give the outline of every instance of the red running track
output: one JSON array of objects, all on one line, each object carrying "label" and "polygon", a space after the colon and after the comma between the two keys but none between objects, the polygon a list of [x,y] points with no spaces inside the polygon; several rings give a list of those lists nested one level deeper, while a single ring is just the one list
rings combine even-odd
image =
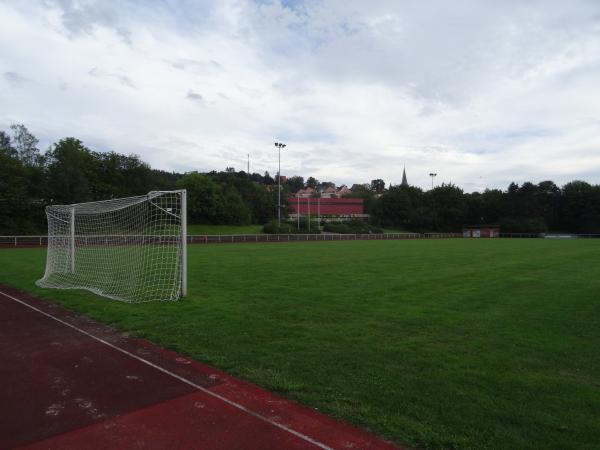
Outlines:
[{"label": "red running track", "polygon": [[18,448],[35,449],[120,449],[138,448],[159,449],[313,449],[317,448],[392,449],[397,447],[367,432],[352,427],[217,370],[154,345],[148,341],[133,339],[105,325],[86,319],[58,306],[0,284],[0,449]]}]

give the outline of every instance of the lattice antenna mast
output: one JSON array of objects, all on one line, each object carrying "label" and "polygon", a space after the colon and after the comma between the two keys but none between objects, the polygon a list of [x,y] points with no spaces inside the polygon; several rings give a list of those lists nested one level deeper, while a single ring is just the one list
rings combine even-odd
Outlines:
[{"label": "lattice antenna mast", "polygon": [[127,302],[141,302],[157,300],[176,300],[187,295],[187,206],[185,190],[172,191],[154,191],[142,196],[68,205],[51,205],[46,208],[48,223],[48,248],[45,275],[36,283],[41,287],[71,289],[85,289],[103,296]]}]

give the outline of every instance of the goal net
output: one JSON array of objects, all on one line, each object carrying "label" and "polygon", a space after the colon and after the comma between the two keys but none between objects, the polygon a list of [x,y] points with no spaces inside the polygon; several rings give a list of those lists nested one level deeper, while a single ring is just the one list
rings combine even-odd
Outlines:
[{"label": "goal net", "polygon": [[187,295],[186,271],[186,190],[173,191],[154,191],[142,196],[68,205],[51,205],[46,208],[48,224],[48,247],[45,274],[36,284],[41,287],[67,289],[86,289],[99,295],[126,302],[139,302],[176,300]]}]

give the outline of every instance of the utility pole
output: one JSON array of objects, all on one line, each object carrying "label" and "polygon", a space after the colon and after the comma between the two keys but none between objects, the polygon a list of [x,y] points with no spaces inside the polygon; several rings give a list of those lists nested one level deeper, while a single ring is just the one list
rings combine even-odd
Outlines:
[{"label": "utility pole", "polygon": [[277,204],[278,212],[278,226],[280,229],[281,223],[281,178],[280,171],[281,163],[280,165],[281,157],[281,149],[286,147],[286,144],[281,143],[279,142],[275,142],[274,146],[278,148],[278,177],[277,175],[278,181],[278,206]]},{"label": "utility pole", "polygon": [[247,172],[249,178],[250,176],[250,156],[248,153],[247,158]]}]

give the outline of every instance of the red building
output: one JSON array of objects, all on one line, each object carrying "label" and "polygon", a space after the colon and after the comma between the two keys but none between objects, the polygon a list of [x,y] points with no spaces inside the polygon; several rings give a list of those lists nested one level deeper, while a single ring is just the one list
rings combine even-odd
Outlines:
[{"label": "red building", "polygon": [[495,225],[481,225],[479,226],[468,226],[464,227],[463,232],[463,237],[488,238],[497,238],[500,234],[500,230],[499,226]]},{"label": "red building", "polygon": [[299,213],[302,215],[315,215],[356,216],[360,216],[364,215],[364,206],[362,198],[308,198],[292,197],[288,199],[289,204],[293,211],[292,214],[295,215]]}]

